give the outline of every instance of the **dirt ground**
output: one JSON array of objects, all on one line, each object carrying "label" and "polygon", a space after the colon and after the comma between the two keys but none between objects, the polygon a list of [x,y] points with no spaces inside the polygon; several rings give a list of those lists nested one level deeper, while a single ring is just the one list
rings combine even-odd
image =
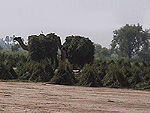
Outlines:
[{"label": "dirt ground", "polygon": [[130,90],[125,89],[103,88],[80,87],[74,86],[53,85],[51,84],[37,83],[15,82],[0,82],[0,113],[150,113],[150,92],[146,91]]}]

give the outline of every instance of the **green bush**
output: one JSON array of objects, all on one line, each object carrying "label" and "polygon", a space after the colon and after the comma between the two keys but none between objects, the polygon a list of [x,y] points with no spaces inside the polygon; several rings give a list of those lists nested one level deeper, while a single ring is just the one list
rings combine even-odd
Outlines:
[{"label": "green bush", "polygon": [[13,53],[15,52],[11,52],[5,51],[7,52],[4,51],[2,52],[0,52],[0,61],[5,63],[5,64],[10,66],[13,67],[17,67],[17,65],[21,63],[25,63],[27,60],[27,56],[26,52],[17,52]]},{"label": "green bush", "polygon": [[100,78],[98,74],[98,69],[93,65],[85,65],[83,68],[81,74],[80,72],[80,76],[79,80],[78,85],[84,86],[88,86],[95,87],[102,86],[102,84],[100,80]]},{"label": "green bush", "polygon": [[58,70],[50,81],[50,83],[64,85],[74,85],[76,82],[76,80],[72,71],[72,69],[70,65],[68,63],[62,62],[59,67]]},{"label": "green bush", "polygon": [[102,81],[104,86],[111,87],[129,87],[129,84],[127,79],[122,72],[121,67],[119,67],[114,63],[110,63],[112,64],[109,64],[106,75],[105,76]]},{"label": "green bush", "polygon": [[14,71],[12,67],[6,66],[4,63],[0,62],[0,79],[7,80],[13,79],[17,79],[18,77],[18,76],[15,71]]},{"label": "green bush", "polygon": [[49,60],[42,60],[38,62],[32,61],[27,62],[22,70],[22,73],[20,73],[22,76],[21,75],[19,79],[24,80],[38,82],[46,82],[50,80],[54,75],[54,71]]}]

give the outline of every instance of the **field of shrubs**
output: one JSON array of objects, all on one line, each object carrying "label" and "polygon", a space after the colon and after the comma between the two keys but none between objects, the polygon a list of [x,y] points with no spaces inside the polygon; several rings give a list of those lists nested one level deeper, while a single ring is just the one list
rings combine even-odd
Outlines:
[{"label": "field of shrubs", "polygon": [[28,53],[23,53],[1,52],[0,55],[0,79],[3,80],[29,81],[40,82],[45,82],[57,84],[70,85],[77,85],[84,86],[99,87],[103,86],[104,87],[126,88],[141,89],[150,89],[150,75],[149,77],[150,69],[150,64],[145,62],[139,62],[141,63],[131,61],[127,59],[123,59],[113,60],[112,59],[106,60],[101,59],[99,60],[95,60],[91,63],[90,64],[86,64],[81,68],[80,69],[78,73],[73,73],[73,65],[68,62],[61,62],[56,70],[48,59],[41,60],[37,62],[35,61],[30,60],[27,54]]},{"label": "field of shrubs", "polygon": [[[58,37],[55,33],[45,34],[47,35],[42,34],[38,35],[32,35],[28,37],[28,45],[23,45],[27,51],[20,52],[0,50],[0,79],[3,80],[26,81],[41,82],[46,82],[54,84],[69,85],[87,86],[94,87],[108,87],[121,88],[144,89],[150,89],[150,51],[150,42],[149,44],[150,35],[148,30],[143,30],[141,25],[128,25],[127,25],[115,31],[114,32],[114,36],[111,45],[111,49],[103,48],[99,44],[94,44],[90,39],[80,36],[70,36],[66,37],[65,41],[62,45],[59,35]],[[16,40],[21,40],[21,38],[16,38]]]}]

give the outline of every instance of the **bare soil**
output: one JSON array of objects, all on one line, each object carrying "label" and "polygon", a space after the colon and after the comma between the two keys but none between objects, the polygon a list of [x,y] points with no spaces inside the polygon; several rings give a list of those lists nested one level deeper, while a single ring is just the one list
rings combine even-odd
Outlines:
[{"label": "bare soil", "polygon": [[37,83],[15,82],[0,82],[0,113],[150,113],[150,92],[148,91],[144,91],[132,90],[124,89],[104,88],[81,87],[74,86],[70,86],[56,85],[41,83]]}]

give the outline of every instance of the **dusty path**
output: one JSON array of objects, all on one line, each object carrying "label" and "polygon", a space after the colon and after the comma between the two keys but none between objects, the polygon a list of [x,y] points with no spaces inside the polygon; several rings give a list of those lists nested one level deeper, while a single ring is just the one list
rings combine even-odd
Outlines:
[{"label": "dusty path", "polygon": [[9,82],[0,82],[0,113],[150,113],[150,92],[144,91],[128,90],[124,89],[102,88],[81,87],[69,86],[55,85],[39,83]]}]

